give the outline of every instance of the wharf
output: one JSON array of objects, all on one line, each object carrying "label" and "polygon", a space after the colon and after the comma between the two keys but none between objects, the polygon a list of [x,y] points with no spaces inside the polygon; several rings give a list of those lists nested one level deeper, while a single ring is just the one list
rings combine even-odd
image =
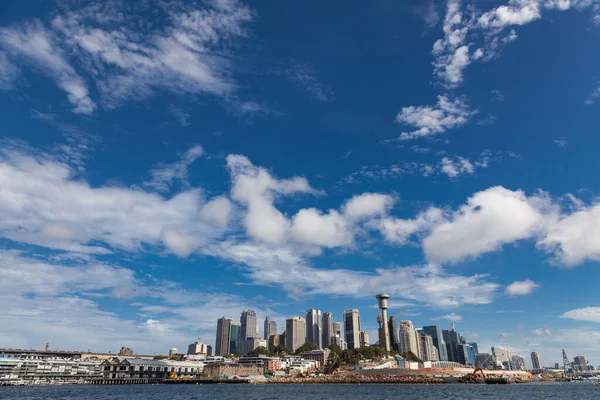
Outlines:
[{"label": "wharf", "polygon": [[194,379],[168,379],[162,380],[162,384],[247,384],[251,382],[247,379],[224,379],[202,378],[196,378]]}]

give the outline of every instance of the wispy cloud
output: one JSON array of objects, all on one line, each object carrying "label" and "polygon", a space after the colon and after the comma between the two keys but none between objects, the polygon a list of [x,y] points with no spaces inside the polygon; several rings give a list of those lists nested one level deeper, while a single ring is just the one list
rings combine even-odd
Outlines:
[{"label": "wispy cloud", "polygon": [[0,52],[0,90],[11,90],[15,88],[15,84],[17,79],[20,74],[18,68],[12,63],[11,63],[3,52]]},{"label": "wispy cloud", "polygon": [[179,125],[186,127],[190,125],[190,123],[189,118],[190,120],[191,115],[181,108],[172,104],[170,104],[168,110],[170,114],[174,117]]},{"label": "wispy cloud", "polygon": [[201,145],[194,145],[184,153],[181,155],[180,160],[170,164],[163,164],[151,170],[150,174],[152,178],[150,181],[144,182],[144,186],[163,192],[168,191],[174,182],[179,182],[185,185],[187,184],[188,170],[189,166],[205,153]]},{"label": "wispy cloud", "polygon": [[232,0],[226,8],[216,2],[212,7],[205,4],[196,8],[192,3],[167,3],[153,9],[154,17],[162,16],[167,24],[159,28],[148,20],[127,18],[126,15],[144,15],[142,8],[148,7],[142,3],[120,2],[92,3],[83,7],[70,9],[55,16],[49,25],[36,21],[0,30],[0,44],[16,57],[26,58],[38,68],[53,78],[59,87],[66,92],[75,112],[90,114],[97,106],[92,99],[82,72],[87,72],[88,79],[93,80],[101,96],[101,104],[110,109],[126,101],[143,99],[153,95],[157,90],[165,90],[179,94],[210,94],[227,99],[232,98],[237,86],[231,74],[232,64],[229,54],[233,42],[247,35],[246,24],[254,20],[254,11]]},{"label": "wispy cloud", "polygon": [[567,146],[568,142],[566,139],[567,138],[563,138],[559,139],[553,140],[553,144],[554,143],[560,147],[563,148]]},{"label": "wispy cloud", "polygon": [[453,322],[457,322],[462,321],[463,317],[454,313],[449,314],[443,315],[439,317],[431,318],[433,320],[443,320],[441,319],[447,320]]},{"label": "wispy cloud", "polygon": [[316,70],[308,63],[295,60],[289,60],[286,65],[274,70],[275,73],[286,78],[307,92],[316,100],[326,102],[332,102],[335,98],[335,94],[332,88],[320,82],[317,76]]}]

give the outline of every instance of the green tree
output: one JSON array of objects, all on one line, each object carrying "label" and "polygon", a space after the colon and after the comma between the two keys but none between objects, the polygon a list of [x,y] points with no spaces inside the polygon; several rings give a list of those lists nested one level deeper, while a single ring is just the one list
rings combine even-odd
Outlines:
[{"label": "green tree", "polygon": [[342,354],[342,350],[340,346],[336,344],[331,344],[329,347],[329,351],[330,349],[331,353],[335,353],[338,357]]},{"label": "green tree", "polygon": [[227,354],[223,355],[224,358],[228,358],[229,359],[233,358],[233,355],[231,354]]},{"label": "green tree", "polygon": [[158,355],[152,358],[155,360],[161,360],[169,358],[167,357],[169,356],[162,355]]},{"label": "green tree", "polygon": [[315,350],[319,349],[319,346],[315,344],[310,342],[306,342],[295,351],[295,354],[298,355],[302,353],[303,352],[308,351]]},{"label": "green tree", "polygon": [[403,352],[399,354],[404,358],[404,360],[411,362],[422,362],[422,360],[415,355],[412,351],[408,351],[410,352]]},{"label": "green tree", "polygon": [[271,356],[272,355],[265,346],[260,346],[248,353],[248,355],[267,355]]},{"label": "green tree", "polygon": [[293,354],[293,352],[292,350],[287,348],[282,345],[279,345],[274,348],[274,354],[278,355],[278,356],[282,354]]}]

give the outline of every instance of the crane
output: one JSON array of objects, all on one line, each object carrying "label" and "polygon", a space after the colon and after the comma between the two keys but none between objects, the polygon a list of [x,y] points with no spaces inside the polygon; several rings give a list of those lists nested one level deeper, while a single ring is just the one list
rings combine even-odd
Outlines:
[{"label": "crane", "polygon": [[569,375],[569,368],[571,371],[573,376],[576,378],[578,377],[577,369],[576,366],[572,365],[564,349],[562,349],[563,363],[564,371],[565,375]]}]

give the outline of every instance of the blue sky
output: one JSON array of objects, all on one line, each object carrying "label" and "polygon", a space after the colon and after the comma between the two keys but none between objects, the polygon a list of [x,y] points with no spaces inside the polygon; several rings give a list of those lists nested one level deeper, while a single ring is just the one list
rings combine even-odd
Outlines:
[{"label": "blue sky", "polygon": [[545,364],[559,362],[561,348],[600,364],[600,305],[598,301],[600,242],[599,167],[597,129],[600,122],[600,58],[596,50],[600,35],[600,4],[594,0],[418,1],[241,3],[231,0],[196,2],[50,2],[29,0],[3,5],[0,15],[0,104],[3,126],[0,148],[0,299],[10,306],[0,316],[1,346],[74,348],[116,352],[122,344],[147,353],[164,353],[171,347],[182,348],[199,337],[212,344],[218,317],[238,318],[244,308],[255,308],[261,321],[267,313],[280,322],[315,307],[341,320],[343,309],[360,308],[364,328],[376,338],[376,293],[389,292],[395,316],[419,326],[455,322],[458,330],[483,350],[500,343],[525,356],[535,348]]}]

